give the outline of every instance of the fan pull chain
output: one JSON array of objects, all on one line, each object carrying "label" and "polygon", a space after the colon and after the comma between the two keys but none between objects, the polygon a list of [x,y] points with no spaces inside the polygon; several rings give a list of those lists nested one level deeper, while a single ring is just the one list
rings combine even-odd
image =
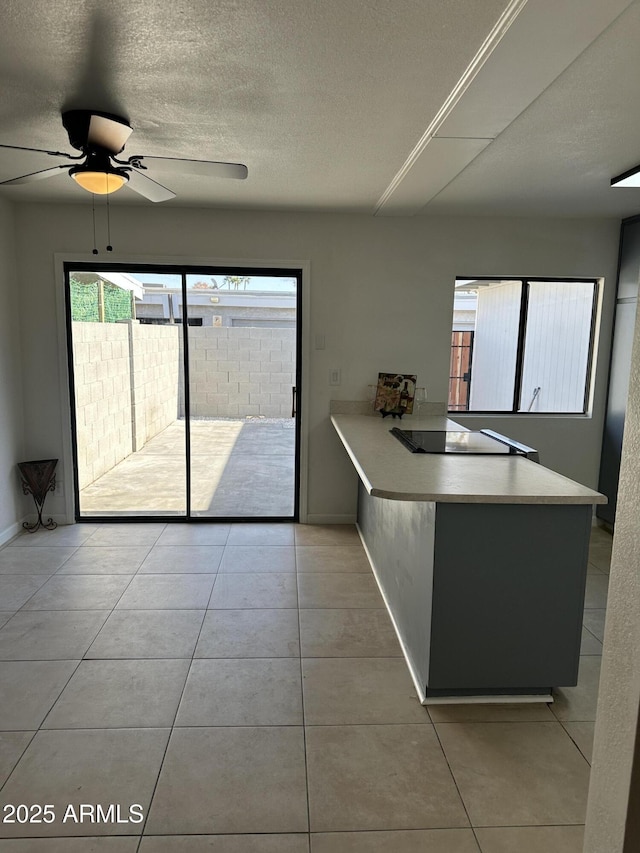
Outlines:
[{"label": "fan pull chain", "polygon": [[[111,244],[110,227],[110,216],[109,193],[106,197],[107,207],[107,234],[108,244],[106,247],[106,252],[112,252],[113,248]],[[108,175],[107,180],[108,182]]]},{"label": "fan pull chain", "polygon": [[96,246],[96,228],[95,205],[95,194],[92,193],[92,207],[93,229],[93,243],[94,247],[91,254],[98,255],[98,250]]}]

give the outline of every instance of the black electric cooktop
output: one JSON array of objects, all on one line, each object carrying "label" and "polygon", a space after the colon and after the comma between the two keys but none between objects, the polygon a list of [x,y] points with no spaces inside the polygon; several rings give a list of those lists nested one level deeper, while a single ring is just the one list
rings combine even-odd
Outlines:
[{"label": "black electric cooktop", "polygon": [[413,453],[459,453],[481,455],[489,454],[508,455],[520,455],[518,450],[479,431],[438,431],[402,430],[393,427],[390,432]]}]

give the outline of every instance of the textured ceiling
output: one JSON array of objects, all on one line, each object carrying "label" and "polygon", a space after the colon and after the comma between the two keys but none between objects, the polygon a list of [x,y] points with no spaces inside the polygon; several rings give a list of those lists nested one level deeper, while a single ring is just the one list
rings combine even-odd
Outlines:
[{"label": "textured ceiling", "polygon": [[[627,0],[262,0],[112,0],[100,3],[77,0],[5,0],[0,16],[0,143],[70,151],[59,116],[62,109],[76,107],[114,112],[129,119],[134,129],[124,153],[244,162],[250,170],[247,181],[209,180],[186,176],[166,181],[178,197],[164,204],[273,209],[359,211],[364,213],[592,215],[623,216],[640,211],[640,190],[611,190],[608,179],[640,162],[640,52],[640,3]],[[55,177],[32,184],[0,188],[1,195],[12,200],[91,201],[62,171]],[[58,163],[54,158],[0,149],[0,181]],[[114,203],[151,204],[126,188],[113,197]]]}]

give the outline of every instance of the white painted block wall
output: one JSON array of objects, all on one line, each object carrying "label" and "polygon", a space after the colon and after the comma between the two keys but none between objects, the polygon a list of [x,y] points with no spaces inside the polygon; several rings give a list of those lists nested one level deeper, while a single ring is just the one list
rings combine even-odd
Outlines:
[{"label": "white painted block wall", "polygon": [[107,323],[73,322],[74,379],[76,406],[78,475],[79,488],[83,489],[112,468],[176,420],[178,412],[178,389],[179,327],[143,326],[134,323]]},{"label": "white painted block wall", "polygon": [[79,488],[84,488],[131,453],[132,449],[132,419],[129,344],[129,327],[124,324],[105,324],[86,322],[73,322],[74,379],[77,429],[76,433]]},{"label": "white painted block wall", "polygon": [[[295,384],[296,352],[296,329],[252,327],[189,327],[189,360],[191,416],[196,417],[235,417],[258,416],[284,418],[291,417],[292,399],[292,388]],[[180,414],[184,416],[184,393],[181,385]]]}]

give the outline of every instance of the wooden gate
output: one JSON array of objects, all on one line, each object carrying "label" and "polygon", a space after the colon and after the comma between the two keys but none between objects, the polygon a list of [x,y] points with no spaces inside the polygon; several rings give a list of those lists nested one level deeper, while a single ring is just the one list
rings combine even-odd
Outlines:
[{"label": "wooden gate", "polygon": [[468,411],[469,405],[469,395],[473,346],[474,331],[452,331],[451,349],[448,411]]}]

